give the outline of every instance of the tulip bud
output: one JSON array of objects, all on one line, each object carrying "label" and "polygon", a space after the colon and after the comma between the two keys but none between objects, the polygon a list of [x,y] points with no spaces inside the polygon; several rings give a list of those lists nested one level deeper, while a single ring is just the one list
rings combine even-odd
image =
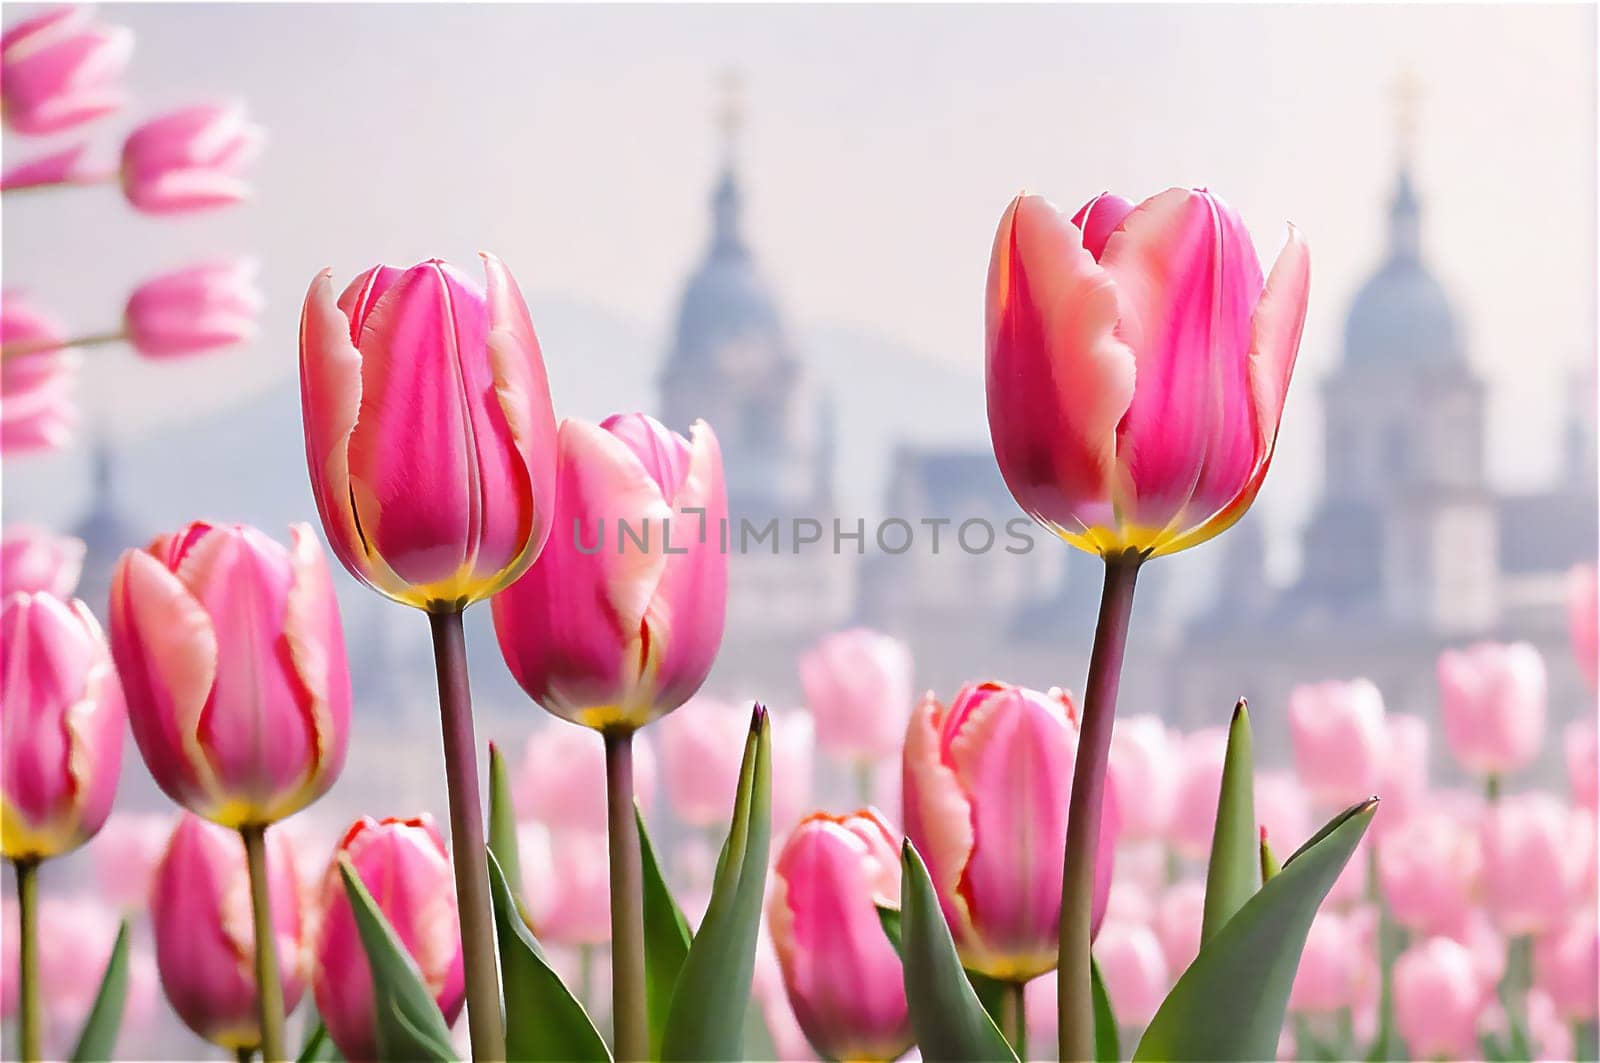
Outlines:
[{"label": "tulip bud", "polygon": [[148,768],[167,796],[192,811],[227,827],[269,824],[298,811],[329,789],[343,765],[348,734],[351,693],[341,624],[328,570],[314,533],[304,523],[291,526],[291,548],[286,549],[250,526],[195,523],[121,556],[114,573],[110,602],[112,647],[128,693],[132,731]]},{"label": "tulip bud", "polygon": [[130,342],[140,354],[154,359],[195,354],[236,345],[254,338],[262,297],[254,282],[255,265],[247,261],[227,261],[200,265],[160,275],[141,284],[128,299],[124,319]]},{"label": "tulip bud", "polygon": [[59,325],[17,294],[7,292],[0,296],[0,346],[7,351],[0,365],[0,450],[9,455],[57,448],[69,441],[79,417],[72,393],[80,358],[76,351],[62,346],[65,337]]},{"label": "tulip bud", "polygon": [[1484,865],[1484,899],[1498,926],[1508,935],[1539,933],[1561,924],[1584,886],[1596,842],[1593,821],[1584,811],[1571,809],[1549,794],[1534,792],[1509,796],[1488,807],[1481,821],[1480,836]]},{"label": "tulip bud", "polygon": [[430,815],[411,819],[357,820],[345,836],[323,882],[314,983],[316,1007],[333,1040],[346,1060],[376,1059],[375,1011],[370,969],[338,865],[338,855],[346,856],[415,964],[423,982],[450,1024],[459,1015],[464,997],[463,965],[454,882],[448,852]]},{"label": "tulip bud", "polygon": [[1476,832],[1466,828],[1459,818],[1442,809],[1431,808],[1422,810],[1391,829],[1378,849],[1378,880],[1385,900],[1396,922],[1422,935],[1444,934],[1454,936],[1461,934],[1477,898],[1482,872],[1482,856]]},{"label": "tulip bud", "polygon": [[897,752],[904,738],[906,722],[915,700],[912,684],[912,659],[909,647],[898,639],[868,629],[857,628],[824,636],[800,661],[800,673],[807,705],[817,727],[817,738],[826,750],[838,756],[874,762]]},{"label": "tulip bud", "polygon": [[987,295],[987,388],[989,421],[997,464],[1017,501],[1034,519],[1078,547],[1110,558],[1132,550],[1144,556],[1171,553],[1205,541],[1235,523],[1254,500],[1269,466],[1306,312],[1310,259],[1295,229],[1265,283],[1249,236],[1235,211],[1210,192],[1170,189],[1138,205],[1108,193],[1090,202],[1070,220],[1042,197],[1023,194],[1013,201],[1000,222],[991,259]]},{"label": "tulip bud", "polygon": [[508,586],[539,554],[551,529],[556,476],[556,430],[544,365],[523,298],[501,260],[485,254],[486,289],[439,259],[404,270],[379,265],[356,278],[335,301],[330,270],[317,275],[305,300],[300,339],[301,394],[310,477],[319,512],[333,550],[355,578],[395,600],[428,610],[455,610]]},{"label": "tulip bud", "polygon": [[1295,687],[1290,696],[1290,725],[1296,769],[1302,781],[1322,805],[1344,807],[1374,795],[1382,774],[1383,758],[1386,747],[1385,711],[1381,693],[1369,680],[1359,679],[1347,682],[1332,681]]},{"label": "tulip bud", "polygon": [[122,149],[120,176],[125,197],[138,211],[154,214],[169,214],[230,205],[249,198],[250,188],[241,173],[258,156],[263,139],[262,128],[249,122],[240,106],[200,105],[184,108],[144,123],[127,138]]},{"label": "tulip bud", "polygon": [[0,112],[11,131],[30,136],[48,135],[88,123],[119,109],[126,100],[119,83],[132,51],[133,36],[130,30],[97,22],[88,7],[74,5],[55,8],[20,22],[0,36]]},{"label": "tulip bud", "polygon": [[768,923],[788,996],[798,1022],[813,1046],[826,1058],[847,1060],[894,1060],[913,1044],[898,955],[883,932],[876,906],[898,906],[900,894],[899,838],[875,810],[865,809],[841,818],[818,812],[804,819],[790,836],[777,859],[767,906]]},{"label": "tulip bud", "polygon": [[45,592],[62,599],[70,596],[78,584],[86,547],[81,539],[68,536],[57,536],[43,529],[25,524],[14,524],[6,527],[0,543],[0,594]]},{"label": "tulip bud", "polygon": [[701,687],[721,643],[726,605],[727,559],[720,542],[728,513],[720,452],[712,429],[698,421],[687,440],[643,414],[614,415],[598,426],[568,418],[560,428],[560,476],[551,541],[526,575],[493,599],[493,614],[502,655],[523,689],[548,712],[597,730],[633,730],[677,708]]},{"label": "tulip bud", "polygon": [[1160,943],[1150,926],[1108,919],[1102,927],[1093,950],[1113,1012],[1121,1026],[1139,1027],[1148,1023],[1160,1006],[1172,981]]},{"label": "tulip bud", "polygon": [[[962,961],[968,968],[1002,980],[1023,981],[1056,967],[1068,806],[1078,739],[1078,710],[1068,695],[1060,690],[1044,693],[995,682],[963,686],[947,709],[930,693],[913,712],[903,754],[904,806],[908,835],[925,861]],[[1103,821],[1096,861],[1094,924],[1098,926],[1108,894],[1115,830]]]},{"label": "tulip bud", "polygon": [[1463,650],[1447,650],[1439,656],[1437,670],[1445,737],[1453,755],[1467,770],[1482,776],[1501,776],[1529,765],[1538,754],[1545,731],[1547,683],[1544,662],[1537,649],[1527,643],[1501,644],[1484,642]]},{"label": "tulip bud", "polygon": [[119,777],[126,710],[123,693],[99,624],[82,601],[65,602],[45,592],[9,595],[0,614],[0,753],[0,851],[10,860],[50,858],[77,848],[100,829],[110,810]]},{"label": "tulip bud", "polygon": [[[205,1040],[229,1049],[252,1048],[261,1042],[255,964],[255,932],[252,920],[249,875],[243,843],[236,833],[184,814],[155,872],[151,908],[157,963],[166,997],[185,1024]],[[285,1010],[292,1011],[304,988],[304,929],[300,882],[288,836],[271,830],[267,834],[267,877]]]},{"label": "tulip bud", "polygon": [[1396,1027],[1414,1059],[1473,1059],[1478,1057],[1477,1027],[1487,990],[1475,969],[1472,956],[1464,946],[1448,938],[1436,937],[1408,949],[1395,962],[1393,980]]}]

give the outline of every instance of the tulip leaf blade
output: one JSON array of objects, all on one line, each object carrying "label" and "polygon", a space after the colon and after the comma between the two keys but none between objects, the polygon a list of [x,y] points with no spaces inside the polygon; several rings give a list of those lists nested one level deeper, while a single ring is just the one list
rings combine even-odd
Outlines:
[{"label": "tulip leaf blade", "polygon": [[743,759],[730,831],[723,847],[707,912],[683,962],[674,991],[662,1042],[662,1060],[742,1060],[745,1016],[749,1004],[770,844],[770,718],[764,706],[756,705]]},{"label": "tulip leaf blade", "polygon": [[296,1063],[315,1063],[325,1059],[338,1058],[325,1054],[333,1048],[325,1023],[318,1017],[315,1024],[308,1030],[300,1051],[296,1057]]},{"label": "tulip leaf blade", "polygon": [[611,1060],[610,1052],[581,1003],[567,988],[549,964],[542,948],[520,913],[505,873],[492,849],[487,855],[504,997],[507,1060],[515,1061],[572,1061],[576,1063]]},{"label": "tulip leaf blade", "polygon": [[86,1063],[112,1060],[115,1056],[116,1039],[122,1022],[128,988],[129,972],[130,923],[125,917],[121,923],[105,967],[95,999],[70,1057],[73,1063]]},{"label": "tulip leaf blade", "polygon": [[875,905],[880,924],[884,932],[897,954],[902,954],[902,914],[900,909],[884,905]]},{"label": "tulip leaf blade", "polygon": [[1206,943],[1166,997],[1138,1044],[1133,1059],[1171,1061],[1274,1058],[1293,980],[1313,918],[1371,822],[1378,800],[1372,799],[1342,812],[1309,846],[1297,853]]},{"label": "tulip leaf blade", "polygon": [[1096,1063],[1117,1063],[1121,1058],[1117,1022],[1098,963],[1091,958],[1091,978],[1095,1031]]},{"label": "tulip leaf blade", "polygon": [[648,1015],[652,1057],[659,1057],[675,986],[693,940],[687,921],[671,893],[661,869],[641,811],[636,804],[635,813],[641,856],[643,887],[647,1011]]},{"label": "tulip leaf blade", "polygon": [[448,1027],[434,999],[422,981],[417,966],[346,856],[340,855],[338,865],[371,974],[374,998],[375,1030],[379,1058],[445,1062],[455,1058]]},{"label": "tulip leaf blade", "polygon": [[1211,940],[1256,891],[1259,885],[1261,862],[1259,838],[1254,809],[1252,739],[1248,710],[1244,699],[1239,699],[1230,723],[1211,849],[1207,871],[1201,938],[1202,944]]},{"label": "tulip leaf blade", "polygon": [[901,924],[904,985],[911,1022],[924,1061],[973,1061],[1016,1060],[1016,1055],[982,1003],[958,956],[925,865],[909,838],[902,846]]},{"label": "tulip leaf blade", "polygon": [[489,751],[488,847],[498,861],[519,911],[522,907],[523,886],[514,806],[508,772],[503,755],[497,744],[490,742]]}]

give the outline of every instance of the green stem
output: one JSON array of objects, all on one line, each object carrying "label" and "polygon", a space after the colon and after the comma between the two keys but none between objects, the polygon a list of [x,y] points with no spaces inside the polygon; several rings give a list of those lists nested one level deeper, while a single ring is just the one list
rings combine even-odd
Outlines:
[{"label": "green stem", "polygon": [[1002,1031],[1010,1042],[1019,1060],[1027,1060],[1027,1029],[1025,993],[1026,983],[1021,981],[1008,981],[1001,984],[1000,1008]]},{"label": "green stem", "polygon": [[1393,1058],[1396,1040],[1393,992],[1393,966],[1398,950],[1394,941],[1394,925],[1389,909],[1380,887],[1377,845],[1368,842],[1368,889],[1369,899],[1376,909],[1378,917],[1377,938],[1380,978],[1380,991],[1377,1042],[1372,1057],[1378,1060],[1388,1060]]},{"label": "green stem", "polygon": [[1485,795],[1488,803],[1492,805],[1498,802],[1501,791],[1501,782],[1500,777],[1496,774],[1491,774],[1485,777]]},{"label": "green stem", "polygon": [[858,798],[863,807],[874,805],[874,788],[875,766],[871,760],[861,759],[855,763],[856,784],[858,792]]},{"label": "green stem", "polygon": [[1070,798],[1060,922],[1058,999],[1060,1060],[1093,1060],[1096,1052],[1090,945],[1095,869],[1112,726],[1137,574],[1142,557],[1132,551],[1106,560],[1105,581],[1084,694],[1082,718]]},{"label": "green stem", "polygon": [[273,924],[268,874],[266,864],[265,826],[240,827],[248,867],[255,949],[255,969],[261,1040],[260,1046],[264,1063],[278,1063],[285,1060],[284,1004]]},{"label": "green stem", "polygon": [[20,1013],[21,1058],[27,1063],[41,1060],[42,1010],[39,981],[37,882],[38,860],[22,859],[14,862],[17,886],[19,915]]},{"label": "green stem", "polygon": [[642,864],[636,824],[632,751],[632,731],[604,733],[607,784],[613,996],[612,1000],[615,1059],[628,1062],[646,1060],[649,1048],[644,949]]},{"label": "green stem", "polygon": [[579,946],[579,1000],[587,1008],[592,1008],[594,957],[594,946],[586,943]]},{"label": "green stem", "polygon": [[120,329],[113,332],[89,334],[62,340],[23,340],[0,347],[0,360],[48,351],[98,346],[126,341],[127,335],[125,330]]},{"label": "green stem", "polygon": [[477,758],[461,611],[429,612],[439,693],[454,872],[456,882],[465,979],[465,992],[472,1057],[478,1063],[505,1060],[505,1043],[487,867],[485,831],[477,766]]}]

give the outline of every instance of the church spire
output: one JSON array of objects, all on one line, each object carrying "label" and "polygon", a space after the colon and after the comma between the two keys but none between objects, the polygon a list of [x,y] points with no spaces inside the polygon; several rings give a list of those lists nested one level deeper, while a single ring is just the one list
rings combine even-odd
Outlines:
[{"label": "church spire", "polygon": [[713,255],[743,255],[745,250],[740,228],[741,196],[736,173],[736,152],[738,139],[743,127],[742,78],[736,69],[728,69],[721,75],[719,97],[715,117],[721,138],[722,170],[713,197]]},{"label": "church spire", "polygon": [[1394,90],[1396,117],[1396,186],[1390,209],[1390,254],[1393,259],[1415,261],[1420,257],[1420,206],[1411,174],[1417,131],[1417,121],[1420,85],[1413,71],[1407,68],[1397,78]]}]

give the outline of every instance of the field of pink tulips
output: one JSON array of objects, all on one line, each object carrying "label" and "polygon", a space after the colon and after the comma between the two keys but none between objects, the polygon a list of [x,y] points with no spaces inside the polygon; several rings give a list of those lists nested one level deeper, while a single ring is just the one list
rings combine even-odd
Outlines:
[{"label": "field of pink tulips", "polygon": [[[1600,989],[1596,565],[1580,564],[1566,578],[1571,657],[1589,685],[1588,707],[1554,705],[1546,656],[1529,643],[1462,640],[1436,655],[1437,721],[1391,709],[1367,677],[1301,683],[1283,704],[1223,704],[1197,729],[1118,704],[1120,679],[1139,667],[1140,576],[1231,530],[1255,502],[1274,460],[1314,282],[1308,239],[1276,217],[1250,220],[1281,237],[1263,262],[1238,210],[1212,190],[1175,187],[1138,200],[1107,192],[1071,211],[1023,192],[999,216],[983,288],[985,404],[995,467],[1051,550],[1091,554],[1104,573],[1087,672],[1046,691],[975,673],[960,688],[928,690],[910,646],[887,632],[848,626],[792,653],[804,706],[723,701],[704,688],[729,632],[732,434],[701,419],[679,431],[644,412],[564,417],[535,325],[538,308],[499,256],[307,275],[297,337],[308,510],[286,529],[207,519],[206,483],[193,484],[194,518],[148,541],[124,542],[105,597],[78,598],[83,541],[7,518],[0,564],[0,849],[10,869],[0,935],[5,1058],[95,1060],[176,1056],[279,1060],[1595,1060]],[[105,164],[90,143],[10,150],[117,117],[133,38],[111,12],[64,6],[11,22],[0,40],[8,215],[34,196],[114,184],[134,212],[204,219],[247,198],[262,134],[239,104],[183,106],[135,125]],[[28,263],[9,260],[1,319],[0,442],[7,464],[67,446],[79,426],[78,387],[102,346],[126,345],[144,360],[179,361],[249,341],[265,311],[248,262],[219,258],[138,283],[117,321],[67,326],[13,285]],[[353,771],[360,687],[344,590],[356,586],[433,647],[442,807],[370,807],[350,822],[316,809]],[[507,673],[526,698],[525,747],[484,743],[472,696]],[[1267,712],[1286,720],[1291,758],[1257,756],[1257,723]],[[118,784],[146,774],[167,808],[132,810]],[[483,615],[502,658],[467,657],[468,625]],[[95,869],[93,889],[50,874],[79,849]]]}]

